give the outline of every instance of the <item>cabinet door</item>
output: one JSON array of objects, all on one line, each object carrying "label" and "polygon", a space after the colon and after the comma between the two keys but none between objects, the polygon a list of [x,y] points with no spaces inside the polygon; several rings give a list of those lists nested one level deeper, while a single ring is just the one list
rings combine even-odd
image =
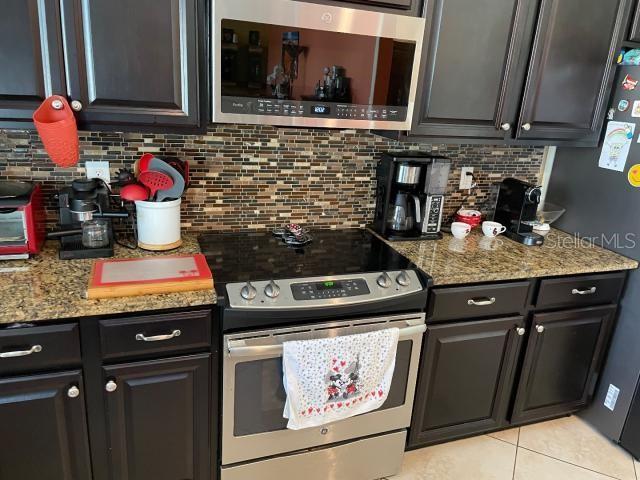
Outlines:
[{"label": "cabinet door", "polygon": [[635,7],[629,32],[628,39],[630,41],[636,42],[640,42],[640,2],[638,2]]},{"label": "cabinet door", "polygon": [[210,354],[203,354],[166,360],[150,361],[104,367],[108,427],[110,442],[110,467],[112,480],[209,480],[210,431],[209,400]]},{"label": "cabinet door", "polygon": [[54,0],[3,0],[0,18],[0,92],[0,122],[3,127],[25,127],[32,126],[31,117],[34,111],[44,98],[54,93],[66,95],[63,65],[63,56],[58,3]]},{"label": "cabinet door", "polygon": [[[197,126],[200,120],[199,89],[207,88],[199,83],[199,48],[199,36],[204,34],[197,29],[205,14],[202,0],[61,0],[64,16],[65,48],[69,83],[68,88],[70,97],[81,102],[83,107],[77,116],[84,128],[108,124],[183,126]],[[200,57],[204,70],[206,57],[203,53]]]},{"label": "cabinet door", "polygon": [[512,417],[513,422],[531,421],[573,412],[587,405],[592,395],[610,335],[616,309],[615,305],[534,315]]},{"label": "cabinet door", "polygon": [[0,379],[0,436],[2,443],[0,450],[0,478],[22,480],[86,480],[91,478],[88,439],[82,378],[79,371],[34,376]]},{"label": "cabinet door", "polygon": [[524,333],[522,316],[509,318],[458,323],[428,327],[422,356],[417,393],[410,432],[409,445],[413,447],[497,428],[506,423],[506,415],[513,382],[514,369]]},{"label": "cabinet door", "polygon": [[543,0],[536,33],[517,133],[517,138],[556,141],[567,140],[588,145],[597,143],[613,78],[617,45],[623,33],[628,4],[628,0]]},{"label": "cabinet door", "polygon": [[471,2],[467,0],[437,0],[428,2],[425,13],[427,21],[416,112],[411,134],[433,137],[445,137],[449,139],[480,138],[502,140],[511,137],[525,75],[527,54],[533,29],[535,0],[484,0]]}]

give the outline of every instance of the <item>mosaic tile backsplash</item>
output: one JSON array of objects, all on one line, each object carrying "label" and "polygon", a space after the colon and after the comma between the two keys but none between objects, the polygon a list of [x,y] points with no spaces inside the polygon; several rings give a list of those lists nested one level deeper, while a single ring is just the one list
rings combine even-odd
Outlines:
[{"label": "mosaic tile backsplash", "polygon": [[374,208],[375,166],[382,152],[392,150],[411,150],[432,151],[451,157],[452,163],[445,214],[449,215],[459,207],[467,192],[458,190],[461,166],[473,166],[478,186],[464,202],[465,206],[489,209],[492,186],[508,175],[534,182],[540,179],[544,149],[540,147],[510,147],[400,143],[364,131],[284,128],[260,126],[215,124],[204,135],[80,132],[81,161],[75,168],[56,167],[48,158],[35,131],[0,131],[0,179],[31,180],[42,182],[47,200],[47,218],[54,225],[57,217],[53,195],[57,189],[84,175],[84,160],[109,160],[112,174],[119,168],[128,167],[143,153],[149,152],[159,155],[177,156],[190,161],[192,185],[183,199],[182,222],[185,229],[226,231],[268,228],[290,222],[296,222],[323,228],[364,226],[372,220]]}]

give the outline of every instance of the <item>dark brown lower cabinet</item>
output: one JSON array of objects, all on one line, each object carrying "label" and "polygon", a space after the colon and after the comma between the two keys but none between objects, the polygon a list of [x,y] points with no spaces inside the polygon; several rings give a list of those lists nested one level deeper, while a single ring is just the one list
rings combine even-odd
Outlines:
[{"label": "dark brown lower cabinet", "polygon": [[0,480],[91,480],[91,472],[84,395],[82,377],[79,371],[0,379]]},{"label": "dark brown lower cabinet", "polygon": [[524,333],[524,322],[522,317],[507,318],[455,323],[428,327],[421,363],[421,367],[409,439],[409,447],[417,447],[442,440],[497,428],[505,424],[515,369]]},{"label": "dark brown lower cabinet", "polygon": [[210,353],[183,357],[103,367],[107,410],[106,414],[110,443],[110,457],[111,479],[116,480],[209,480],[211,476],[209,462],[211,445],[210,436],[209,395]]},{"label": "dark brown lower cabinet", "polygon": [[587,405],[594,389],[613,324],[616,306],[605,306],[549,313],[540,313],[533,316],[532,326],[518,387],[512,418],[512,422],[521,422],[537,420],[573,412]]}]

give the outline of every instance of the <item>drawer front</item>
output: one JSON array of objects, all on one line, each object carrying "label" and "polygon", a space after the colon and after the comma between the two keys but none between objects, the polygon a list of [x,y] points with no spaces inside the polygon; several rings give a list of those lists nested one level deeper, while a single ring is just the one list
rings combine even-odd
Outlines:
[{"label": "drawer front", "polygon": [[29,371],[50,370],[81,365],[81,354],[79,338],[79,328],[77,323],[9,329],[0,330],[0,376]]},{"label": "drawer front", "polygon": [[435,289],[431,290],[428,308],[428,322],[447,320],[518,313],[524,309],[527,299],[530,286],[530,281],[453,288]]},{"label": "drawer front", "polygon": [[536,308],[576,307],[612,303],[616,303],[620,297],[626,276],[625,272],[620,273],[582,276],[542,280],[536,302]]},{"label": "drawer front", "polygon": [[194,311],[144,316],[103,320],[99,321],[99,327],[101,339],[102,357],[107,360],[128,357],[143,356],[163,353],[170,354],[209,348],[211,341],[211,311]]}]

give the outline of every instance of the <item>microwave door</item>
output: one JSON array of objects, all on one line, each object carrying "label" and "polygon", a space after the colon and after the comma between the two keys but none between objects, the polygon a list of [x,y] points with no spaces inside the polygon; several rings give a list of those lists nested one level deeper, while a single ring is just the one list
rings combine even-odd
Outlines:
[{"label": "microwave door", "polygon": [[213,67],[213,122],[266,124],[314,127],[406,130],[410,128],[414,107],[425,19],[289,0],[215,0],[213,11],[214,33],[212,37]]}]

